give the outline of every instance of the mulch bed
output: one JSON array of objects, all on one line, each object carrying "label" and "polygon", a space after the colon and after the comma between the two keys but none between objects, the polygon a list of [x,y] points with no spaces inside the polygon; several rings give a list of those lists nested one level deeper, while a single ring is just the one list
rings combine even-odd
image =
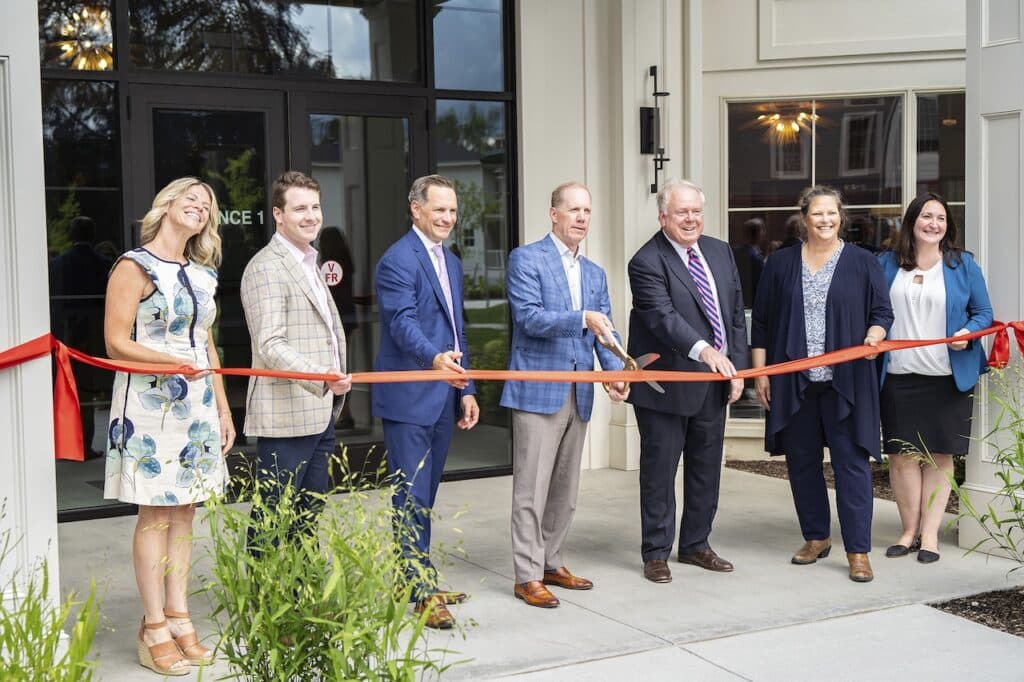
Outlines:
[{"label": "mulch bed", "polygon": [[[768,460],[726,460],[725,466],[735,469],[786,480],[788,477],[784,458],[779,457]],[[895,501],[894,493],[889,484],[888,470],[880,463],[872,460],[873,493],[876,498]],[[830,463],[826,462],[823,466],[826,483],[829,487],[834,489],[834,474]],[[952,493],[946,507],[946,512],[955,514],[959,512],[958,498]]]},{"label": "mulch bed", "polygon": [[[973,595],[930,605],[936,608],[986,626],[1024,638],[1024,588],[1012,588]],[[782,479],[788,478],[784,459],[767,460],[727,460],[725,465],[730,468]],[[894,496],[888,480],[888,471],[879,463],[872,461],[874,497],[894,501]],[[834,488],[834,476],[830,463],[824,463],[824,470],[827,486]],[[951,495],[945,511],[958,514],[959,504],[955,495]]]},{"label": "mulch bed", "polygon": [[1024,588],[1012,588],[1005,590],[997,590],[930,605],[936,608],[998,630],[1024,638]]}]

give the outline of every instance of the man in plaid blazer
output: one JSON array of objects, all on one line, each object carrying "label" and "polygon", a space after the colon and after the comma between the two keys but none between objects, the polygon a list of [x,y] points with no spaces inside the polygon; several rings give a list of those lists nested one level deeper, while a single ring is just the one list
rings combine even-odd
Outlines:
[{"label": "man in plaid blazer", "polygon": [[[553,608],[560,602],[544,585],[552,584],[568,589],[591,589],[594,583],[571,573],[562,562],[561,548],[569,529],[576,503],[582,449],[593,402],[593,384],[506,381],[500,405],[513,409],[513,495],[511,521],[515,580],[514,595],[533,607]],[[553,190],[549,212],[553,230],[545,238],[511,251],[506,278],[513,323],[513,336],[509,370],[593,370],[595,349],[604,370],[622,370],[623,362],[596,341],[598,336],[619,338],[612,328],[606,276],[602,269],[579,252],[579,246],[588,232],[591,214],[591,196],[586,186],[571,181]],[[622,382],[610,385],[609,396],[618,403],[626,397],[629,389]]]},{"label": "man in plaid blazer", "polygon": [[241,279],[241,298],[251,338],[253,368],[338,375],[334,381],[313,381],[252,377],[249,382],[244,434],[257,437],[259,477],[273,486],[264,494],[273,497],[290,481],[299,492],[297,502],[302,513],[293,531],[315,532],[315,522],[323,502],[318,495],[329,490],[328,460],[335,450],[334,424],[351,384],[351,377],[346,375],[346,340],[337,308],[319,272],[316,250],[311,245],[321,229],[320,187],[316,180],[302,173],[291,171],[282,174],[273,185],[272,208],[277,230],[269,243],[250,260]]},{"label": "man in plaid blazer", "polygon": [[[415,180],[408,194],[413,227],[384,253],[375,270],[375,287],[381,323],[380,347],[374,366],[378,370],[446,369],[462,373],[469,367],[468,344],[463,321],[462,265],[444,245],[457,220],[457,197],[451,182],[441,175],[428,175]],[[411,564],[409,574],[417,613],[427,612],[426,626],[451,629],[455,621],[445,605],[462,602],[466,594],[436,591],[436,573],[429,556],[431,526],[429,512],[433,507],[457,416],[459,428],[470,429],[477,423],[479,412],[472,381],[454,380],[446,382],[418,382],[372,385],[372,414],[382,420],[388,470],[397,486],[393,504],[404,526],[398,529],[399,540]]]}]

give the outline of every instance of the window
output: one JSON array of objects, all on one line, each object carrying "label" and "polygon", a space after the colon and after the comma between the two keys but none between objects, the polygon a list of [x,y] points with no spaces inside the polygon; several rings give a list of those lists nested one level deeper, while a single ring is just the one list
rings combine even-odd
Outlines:
[{"label": "window", "polygon": [[[876,253],[888,247],[899,230],[904,207],[918,192],[933,191],[943,195],[950,203],[954,219],[962,229],[964,214],[964,93],[914,94],[917,114],[914,122],[916,185],[905,186],[904,161],[914,152],[903,148],[904,95],[870,97],[733,103],[728,104],[728,238],[736,258],[746,307],[752,306],[765,260],[775,250],[800,243],[802,224],[796,202],[803,188],[816,184],[832,185],[844,194],[849,221],[844,239]],[[730,411],[733,418],[761,418],[764,414],[749,389]]]},{"label": "window", "polygon": [[435,87],[445,89],[499,91],[505,90],[503,32],[503,16],[501,0],[433,0],[434,62]]},{"label": "window", "polygon": [[172,71],[207,71],[262,74],[289,73],[338,79],[414,82],[420,81],[418,11],[414,0],[322,0],[250,3],[239,0],[212,2],[205,0],[129,0],[132,63],[142,68]]}]

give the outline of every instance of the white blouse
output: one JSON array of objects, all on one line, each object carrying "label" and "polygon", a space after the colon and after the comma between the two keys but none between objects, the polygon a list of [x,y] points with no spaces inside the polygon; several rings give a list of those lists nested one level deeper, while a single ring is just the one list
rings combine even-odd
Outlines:
[{"label": "white blouse", "polygon": [[[946,336],[946,296],[942,260],[927,270],[915,269],[910,272],[900,267],[890,288],[890,295],[894,316],[889,338],[896,340],[916,340],[942,338]],[[894,351],[890,354],[887,372],[895,374],[915,374],[929,376],[942,376],[951,374],[948,349],[944,343],[930,346]]]}]

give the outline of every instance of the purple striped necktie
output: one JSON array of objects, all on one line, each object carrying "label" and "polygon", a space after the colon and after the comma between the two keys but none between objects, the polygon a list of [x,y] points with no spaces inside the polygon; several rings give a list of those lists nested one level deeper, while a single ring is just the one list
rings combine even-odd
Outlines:
[{"label": "purple striped necktie", "polygon": [[454,316],[454,310],[452,293],[444,253],[443,245],[437,243],[432,247],[432,251],[439,265],[439,282],[443,292],[447,306],[449,315],[449,320],[453,331],[454,339],[454,348],[455,352],[460,352],[459,336]]},{"label": "purple striped necktie", "polygon": [[711,289],[710,281],[699,254],[696,250],[691,247],[686,249],[688,257],[687,266],[690,273],[697,286],[705,312],[711,324],[713,332],[714,349],[720,351],[723,347],[724,334],[720,317]]}]

